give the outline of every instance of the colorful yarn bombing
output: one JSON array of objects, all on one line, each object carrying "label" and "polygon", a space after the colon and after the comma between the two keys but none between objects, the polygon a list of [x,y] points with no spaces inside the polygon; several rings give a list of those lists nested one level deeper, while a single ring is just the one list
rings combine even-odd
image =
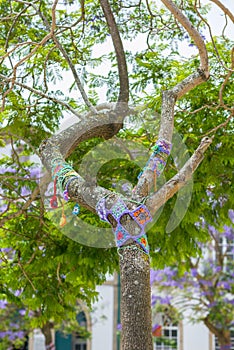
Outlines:
[{"label": "colorful yarn bombing", "polygon": [[[154,146],[152,148],[153,152],[150,157],[143,170],[138,176],[138,180],[142,175],[145,170],[150,170],[157,174],[159,177],[164,168],[166,164],[166,162],[163,158],[169,155],[170,153],[171,148],[171,144],[165,140],[158,140]],[[160,153],[160,158],[159,156]]]},{"label": "colorful yarn bombing", "polygon": [[[57,208],[58,206],[57,191],[57,184],[61,192],[63,192],[63,199],[68,202],[69,198],[68,191],[68,187],[73,180],[79,178],[79,176],[72,167],[72,166],[67,163],[61,158],[55,158],[52,162],[52,178],[54,181],[54,193],[50,201],[50,204],[52,208]],[[66,217],[64,211],[64,206],[62,202],[62,216],[60,222],[60,227],[61,227],[65,226],[66,222]],[[78,204],[75,204],[75,205],[72,212],[74,215],[78,215],[80,211],[80,208]],[[64,188],[65,185],[65,190]]]},{"label": "colorful yarn bombing", "polygon": [[[117,222],[117,226],[113,230],[117,247],[121,247],[128,239],[132,239],[142,247],[145,253],[149,254],[149,248],[146,233],[145,235],[144,228],[148,222],[153,221],[149,211],[145,205],[141,204],[134,210],[129,210],[123,200],[119,198],[116,203],[112,206],[110,210],[107,209],[105,205],[105,198],[101,198],[99,202],[97,203],[96,210],[101,220],[109,223],[108,216],[110,213]],[[130,234],[123,226],[120,222],[121,219],[124,214],[127,214],[131,216],[133,220],[137,223],[141,230],[140,234],[134,236]]]}]

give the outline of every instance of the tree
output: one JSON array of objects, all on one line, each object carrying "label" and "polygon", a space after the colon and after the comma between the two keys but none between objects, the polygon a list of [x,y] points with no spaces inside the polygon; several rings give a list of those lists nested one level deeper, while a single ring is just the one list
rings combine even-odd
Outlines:
[{"label": "tree", "polygon": [[8,348],[13,345],[18,349],[24,349],[24,346],[27,342],[27,338],[30,330],[27,326],[27,315],[25,318],[25,310],[17,307],[13,303],[9,304],[5,301],[1,301],[0,306],[1,333],[0,338],[1,338],[0,347],[2,350]]},{"label": "tree", "polygon": [[[209,186],[215,186],[217,195],[226,190],[227,202],[218,212],[221,220],[231,201],[228,185],[232,176],[227,166],[233,162],[230,153],[233,143],[229,138],[233,125],[232,87],[233,53],[231,40],[223,35],[225,39],[211,37],[211,43],[205,43],[202,31],[210,27],[206,19],[208,8],[190,0],[186,4],[164,0],[161,8],[147,1],[136,4],[110,2],[106,0],[81,2],[69,1],[61,5],[56,1],[16,1],[2,1],[0,10],[3,15],[1,43],[2,57],[1,76],[3,88],[2,103],[2,138],[12,139],[13,149],[16,136],[26,143],[24,151],[30,153],[40,145],[40,156],[45,166],[66,198],[78,202],[87,221],[98,222],[97,217],[87,213],[99,213],[100,217],[111,224],[119,247],[122,296],[123,349],[152,349],[150,290],[150,263],[145,226],[164,203],[165,215],[149,233],[152,259],[158,259],[158,264],[164,264],[169,254],[169,260],[181,259],[197,252],[196,240],[204,238],[203,234],[194,228],[194,221],[202,210],[210,211],[200,205],[201,192]],[[21,299],[31,308],[40,310],[40,323],[46,323],[51,317],[60,321],[66,309],[79,297],[88,300],[96,283],[100,283],[105,273],[116,268],[117,255],[114,249],[106,249],[103,255],[96,250],[69,242],[53,224],[57,212],[62,214],[61,226],[65,224],[63,207],[53,194],[51,205],[57,208],[54,214],[46,215],[44,201],[38,199],[39,189],[34,181],[32,196],[23,199],[21,193],[12,197],[11,193],[17,182],[23,187],[23,180],[8,174],[3,177],[3,201],[11,199],[4,211],[1,222],[5,247],[13,246],[17,253],[13,260],[14,272],[8,269],[3,282],[4,292],[16,286],[13,282],[13,276],[21,277],[22,290]],[[97,186],[95,179],[90,178],[88,169],[83,177],[64,159],[69,158],[80,165],[81,150],[117,134],[130,140],[134,133],[140,143],[152,146],[156,139],[147,138],[149,129],[153,129],[159,124],[158,140],[140,177],[136,179],[137,166],[133,169],[131,180],[135,183],[134,191],[125,197],[102,186],[109,181],[101,178]],[[218,137],[205,162],[208,167],[198,171],[193,199],[195,215],[187,214],[186,224],[174,227],[173,234],[164,235],[167,214],[174,202],[173,197],[192,177],[216,133]],[[190,157],[177,173],[170,157],[167,163],[165,175],[170,179],[157,189],[157,179],[164,168],[171,149],[174,124],[185,136]],[[53,136],[61,114],[64,110],[79,118],[77,123],[60,133]],[[142,34],[147,46],[137,54],[124,49],[122,44],[138,38]],[[111,36],[114,51],[96,58],[92,55],[94,46],[109,41]],[[181,42],[188,43],[188,38],[198,50],[199,55],[181,59]],[[106,75],[94,73],[89,67],[97,67],[107,57],[111,66]],[[17,172],[26,170],[17,159],[4,157],[1,164],[14,166]],[[64,83],[71,72],[70,93],[76,97],[70,97],[58,86],[60,78]],[[98,88],[106,84],[106,96],[110,103],[99,104]],[[132,125],[138,115],[143,120],[134,127],[134,132],[128,132],[125,120],[129,117]],[[217,1],[212,1],[222,10],[229,22],[233,22],[232,12]],[[47,196],[45,189],[48,182],[45,177],[41,182],[42,196]],[[147,122],[150,109],[162,114],[160,123],[153,113]],[[219,166],[213,171],[211,156],[219,158]],[[21,242],[12,238],[14,232],[20,232],[23,238]],[[141,94],[150,88],[150,83],[155,87],[145,98]],[[43,268],[49,278],[41,284]],[[146,107],[131,107],[141,100]],[[209,58],[215,65],[210,67],[212,73],[209,81]],[[41,250],[36,243],[39,236],[43,243]],[[217,184],[214,179],[216,174],[222,174]],[[29,233],[34,236],[27,241],[24,236]],[[186,234],[181,239],[181,227]],[[80,265],[76,267],[78,251]],[[50,292],[45,293],[44,282]],[[67,276],[62,282],[61,275]],[[157,231],[157,241],[153,236]],[[193,130],[191,119],[195,125]],[[122,163],[118,175],[123,168]],[[229,152],[225,147],[228,143]]]},{"label": "tree", "polygon": [[[203,322],[208,329],[217,337],[221,350],[226,349],[231,349],[231,329],[233,328],[234,310],[234,300],[233,296],[234,288],[233,270],[234,258],[234,234],[233,225],[229,226],[225,225],[219,230],[212,225],[202,223],[204,229],[209,231],[210,239],[206,244],[201,244],[201,248],[203,255],[197,258],[193,258],[189,259],[190,269],[183,274],[181,273],[181,269],[176,266],[154,271],[151,272],[151,283],[155,285],[159,293],[153,296],[153,301],[157,309],[162,299],[167,304],[177,308],[183,318],[185,311],[192,322]],[[233,210],[229,210],[229,216],[233,223]],[[165,292],[167,296],[165,299]]]}]

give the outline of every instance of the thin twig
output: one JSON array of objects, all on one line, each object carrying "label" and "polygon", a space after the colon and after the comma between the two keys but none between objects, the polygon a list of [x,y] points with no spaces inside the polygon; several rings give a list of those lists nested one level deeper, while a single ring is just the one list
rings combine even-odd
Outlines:
[{"label": "thin twig", "polygon": [[57,271],[56,272],[58,281],[61,286],[62,282],[59,274],[61,265],[61,263],[59,262],[57,267]]},{"label": "thin twig", "polygon": [[219,129],[222,128],[224,128],[234,116],[234,108],[233,111],[231,115],[226,119],[226,121],[218,125],[207,132],[201,136],[199,137],[204,137],[214,133],[215,132]]},{"label": "thin twig", "polygon": [[[223,67],[224,68],[229,71],[231,70],[227,67],[225,65],[222,60],[217,47],[215,43],[215,39],[213,37],[211,27],[207,20],[201,15],[199,11],[195,8],[196,11],[198,15],[201,19],[206,25],[208,28],[211,40],[215,51],[218,59],[220,63]],[[230,71],[233,72],[233,70]]]},{"label": "thin twig", "polygon": [[[68,64],[71,70],[76,84],[78,88],[85,103],[94,114],[98,113],[97,112],[94,106],[90,102],[86,93],[79,77],[77,73],[76,69],[71,60],[67,52],[58,39],[55,33],[54,32],[52,37],[54,42],[56,46],[60,51]],[[38,14],[41,18],[47,30],[50,30],[50,26],[48,20],[40,10],[40,9],[35,8]],[[81,14],[80,20],[82,19],[84,15],[82,10],[82,16]]]},{"label": "thin twig", "polygon": [[53,5],[52,8],[52,22],[51,26],[50,31],[36,46],[32,51],[25,56],[19,61],[14,65],[13,70],[13,76],[11,79],[11,86],[3,95],[2,100],[2,104],[1,111],[4,111],[5,103],[5,99],[8,94],[12,91],[16,80],[16,76],[17,68],[21,65],[27,60],[35,54],[35,52],[49,40],[53,37],[54,32],[56,25],[56,19],[54,13],[53,15],[53,11],[55,11],[56,3],[57,5],[58,0],[55,0]]},{"label": "thin twig", "polygon": [[223,82],[219,91],[219,96],[220,104],[223,105],[224,105],[223,99],[222,94],[223,96],[223,92],[225,87],[228,82],[229,78],[230,78],[234,71],[234,46],[231,51],[231,68],[228,72],[228,73],[225,78]]},{"label": "thin twig", "polygon": [[12,213],[0,220],[0,227],[4,226],[5,223],[10,220],[20,216],[22,214],[27,210],[32,203],[37,197],[40,193],[40,188],[41,187],[37,186],[32,193],[31,197],[25,202],[21,209],[16,212],[14,212]]},{"label": "thin twig", "polygon": [[29,3],[25,8],[20,11],[14,19],[12,24],[7,34],[6,41],[4,46],[4,50],[7,50],[10,36],[15,25],[17,21],[22,15],[30,6]]},{"label": "thin twig", "polygon": [[22,271],[25,277],[28,281],[32,287],[35,293],[37,291],[33,283],[26,272],[20,261],[20,252],[18,252],[18,265]]},{"label": "thin twig", "polygon": [[[31,92],[42,97],[59,104],[60,105],[65,107],[70,111],[76,116],[80,118],[83,117],[78,113],[68,104],[54,97],[52,97],[39,90],[37,90],[29,86],[24,84],[17,81],[14,81],[14,85],[19,86],[26,89]],[[0,78],[4,79],[7,81],[11,81],[12,79],[13,78],[9,78],[1,74],[0,73]]]}]

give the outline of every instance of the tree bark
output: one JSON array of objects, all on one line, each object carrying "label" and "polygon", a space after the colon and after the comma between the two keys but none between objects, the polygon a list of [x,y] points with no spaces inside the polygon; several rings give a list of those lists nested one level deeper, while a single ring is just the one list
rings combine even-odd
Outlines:
[{"label": "tree bark", "polygon": [[222,330],[218,336],[217,336],[220,346],[220,350],[231,350],[231,346],[230,331],[228,330]]},{"label": "tree bark", "polygon": [[153,348],[152,334],[151,303],[150,276],[150,266],[149,257],[134,245],[130,245],[121,251],[120,256],[121,295],[121,309],[122,333],[122,350],[152,350]]},{"label": "tree bark", "polygon": [[210,322],[208,317],[206,317],[203,321],[205,325],[218,339],[219,344],[220,346],[220,350],[231,350],[231,345],[230,330],[221,328],[216,328],[218,327],[214,326],[212,322]]},{"label": "tree bark", "polygon": [[47,322],[41,329],[41,330],[45,337],[45,340],[46,350],[55,350],[55,346],[53,340],[52,334],[53,324],[52,322]]}]

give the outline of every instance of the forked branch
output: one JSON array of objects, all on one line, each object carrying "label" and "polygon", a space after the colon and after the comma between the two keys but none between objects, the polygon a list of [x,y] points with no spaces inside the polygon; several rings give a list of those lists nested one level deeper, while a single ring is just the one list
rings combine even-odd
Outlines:
[{"label": "forked branch", "polygon": [[[192,89],[208,79],[209,75],[208,66],[208,57],[206,47],[204,41],[199,33],[176,5],[170,0],[161,0],[165,5],[186,30],[194,41],[199,51],[201,66],[195,73],[193,73],[180,82],[171,89],[163,92],[162,97],[162,107],[160,127],[158,139],[163,140],[168,144],[171,144],[174,126],[174,111],[176,100],[183,96]],[[134,196],[135,199],[140,200],[144,197],[146,197],[153,186],[156,182],[157,173],[146,169],[141,176],[135,189]],[[160,161],[165,163],[165,157]]]}]

